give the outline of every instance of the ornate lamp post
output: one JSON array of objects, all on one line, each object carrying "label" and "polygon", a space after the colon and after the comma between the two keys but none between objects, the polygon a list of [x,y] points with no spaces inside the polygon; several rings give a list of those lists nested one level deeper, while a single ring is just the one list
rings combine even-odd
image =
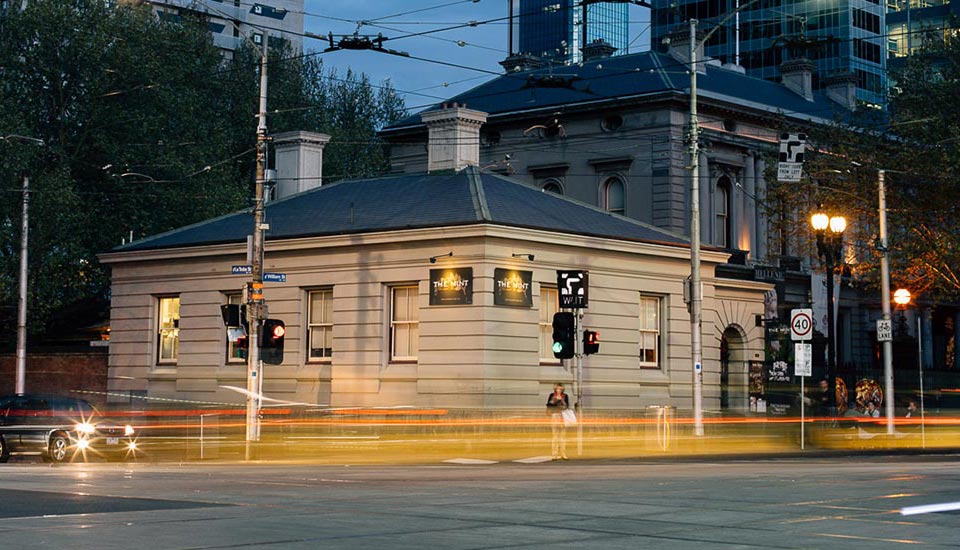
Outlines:
[{"label": "ornate lamp post", "polygon": [[846,219],[841,216],[829,216],[821,211],[811,216],[811,223],[816,236],[818,255],[823,261],[827,278],[827,337],[828,341],[827,376],[829,386],[828,397],[831,408],[836,411],[836,356],[835,333],[833,277],[836,267],[842,264],[842,253],[843,233],[846,228]]}]

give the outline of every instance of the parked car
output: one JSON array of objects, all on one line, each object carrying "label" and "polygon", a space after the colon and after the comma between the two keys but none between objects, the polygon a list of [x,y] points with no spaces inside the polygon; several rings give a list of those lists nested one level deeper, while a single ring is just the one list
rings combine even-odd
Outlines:
[{"label": "parked car", "polygon": [[0,462],[7,462],[11,455],[29,455],[40,456],[44,461],[61,462],[78,459],[83,460],[96,456],[118,460],[133,457],[137,450],[135,429],[129,425],[119,425],[106,420],[94,406],[82,399],[49,395],[24,394],[0,397]]}]

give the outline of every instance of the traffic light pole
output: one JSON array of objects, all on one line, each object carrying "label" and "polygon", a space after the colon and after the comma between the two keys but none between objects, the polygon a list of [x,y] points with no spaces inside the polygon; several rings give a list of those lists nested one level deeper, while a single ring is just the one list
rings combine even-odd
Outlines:
[{"label": "traffic light pole", "polygon": [[251,443],[259,440],[260,432],[259,411],[261,403],[262,379],[262,362],[260,358],[259,329],[264,315],[263,284],[263,260],[264,238],[263,232],[264,216],[264,182],[266,170],[267,150],[267,128],[266,119],[267,97],[267,53],[268,35],[264,32],[260,69],[260,90],[257,133],[255,194],[253,215],[254,219],[252,265],[253,279],[248,289],[247,316],[250,329],[248,337],[249,341],[247,373],[246,426],[246,459],[252,459]]}]

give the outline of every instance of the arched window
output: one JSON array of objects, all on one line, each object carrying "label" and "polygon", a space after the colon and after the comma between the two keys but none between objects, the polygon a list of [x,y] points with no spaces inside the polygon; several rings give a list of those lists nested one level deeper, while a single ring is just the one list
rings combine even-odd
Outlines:
[{"label": "arched window", "polygon": [[714,214],[715,216],[713,244],[726,248],[731,247],[730,236],[730,207],[731,185],[729,177],[723,175],[717,183],[716,190],[714,197]]},{"label": "arched window", "polygon": [[563,190],[561,185],[558,180],[550,179],[545,181],[542,185],[542,191],[547,192],[554,193],[559,195],[563,195]]},{"label": "arched window", "polygon": [[618,177],[611,177],[605,181],[603,190],[604,192],[604,206],[607,211],[618,214],[623,215],[625,211],[625,197],[623,181]]}]

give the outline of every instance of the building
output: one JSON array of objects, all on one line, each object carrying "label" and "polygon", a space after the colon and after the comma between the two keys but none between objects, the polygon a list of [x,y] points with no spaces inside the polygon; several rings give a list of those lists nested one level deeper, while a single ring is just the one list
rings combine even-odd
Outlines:
[{"label": "building", "polygon": [[905,57],[917,51],[923,44],[925,40],[941,40],[951,31],[955,32],[960,20],[960,4],[952,3],[948,0],[911,1],[905,0],[888,1],[888,10],[886,18],[889,63],[894,67]]},{"label": "building", "polygon": [[[654,48],[662,47],[664,40],[679,27],[687,28],[687,22],[692,18],[698,19],[702,32],[709,32],[718,26],[724,27],[712,35],[705,49],[706,55],[744,67],[749,75],[769,80],[779,79],[778,68],[785,62],[803,58],[810,59],[815,65],[814,89],[825,89],[829,77],[851,75],[855,78],[857,99],[870,104],[881,105],[885,104],[887,43],[886,5],[872,0],[843,0],[836,2],[748,2],[744,0],[710,0],[706,2],[691,0],[651,0],[652,44]],[[734,12],[739,5],[747,6],[738,15],[725,20],[725,16]]]},{"label": "building", "polygon": [[233,0],[126,0],[130,2],[150,4],[162,20],[177,21],[186,13],[199,15],[206,19],[215,45],[223,50],[228,56],[248,38],[257,44],[261,44],[265,30],[270,36],[270,47],[279,47],[283,41],[291,47],[294,52],[302,52],[303,46],[304,18],[304,0],[260,0],[256,2]]},{"label": "building", "polygon": [[[345,181],[322,186],[268,204],[265,269],[285,275],[285,283],[266,283],[265,294],[271,317],[286,321],[287,334],[283,364],[268,368],[263,391],[270,398],[339,406],[407,405],[458,409],[539,408],[555,381],[574,382],[573,366],[552,355],[552,317],[558,306],[557,269],[589,271],[589,301],[582,323],[602,334],[601,351],[583,360],[585,407],[638,412],[653,404],[690,408],[692,376],[689,321],[682,293],[689,267],[689,245],[681,236],[476,167],[480,149],[475,139],[450,148],[450,136],[476,135],[487,115],[454,105],[421,114],[431,127],[429,170],[381,178]],[[249,278],[231,275],[231,266],[244,264],[252,218],[248,210],[125,245],[100,257],[113,270],[109,391],[188,399],[242,402],[243,397],[226,387],[245,386],[246,366],[224,329],[219,306],[242,301],[241,290]],[[703,253],[705,341],[726,341],[734,369],[721,379],[719,347],[704,352],[705,409],[716,412],[723,401],[732,410],[747,411],[749,364],[763,359],[763,329],[754,324],[771,284],[723,278],[714,271],[728,259],[727,251],[708,247]]]},{"label": "building", "polygon": [[567,64],[580,62],[583,58],[583,48],[600,40],[620,54],[627,53],[629,43],[628,26],[628,3],[596,2],[590,4],[576,0],[508,0],[509,18],[509,56],[530,56],[542,64],[551,63]]}]

